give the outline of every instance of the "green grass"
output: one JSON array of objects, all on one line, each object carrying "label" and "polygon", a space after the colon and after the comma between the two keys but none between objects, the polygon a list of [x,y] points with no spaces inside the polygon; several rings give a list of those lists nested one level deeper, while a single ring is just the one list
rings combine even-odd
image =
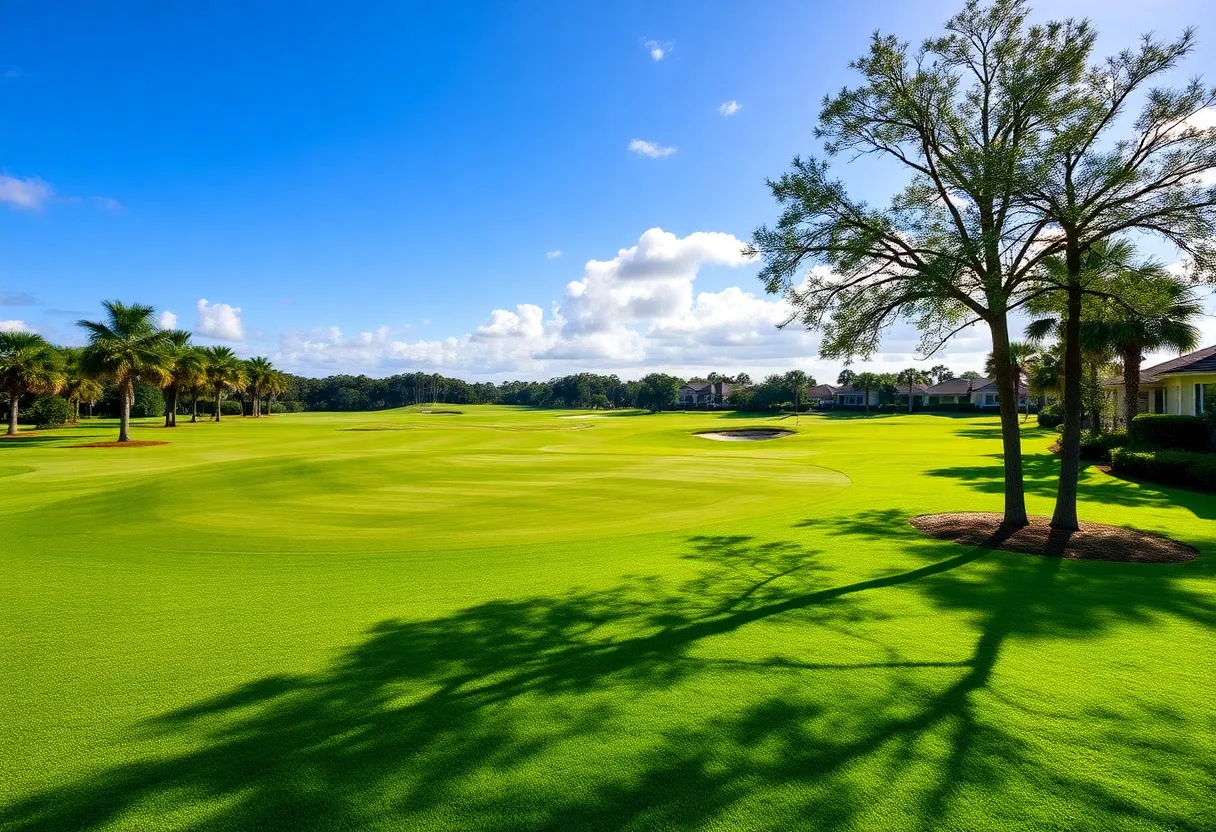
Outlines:
[{"label": "green grass", "polygon": [[[1081,517],[1169,533],[1202,550],[1196,562],[1172,566],[1063,561],[962,547],[922,537],[905,522],[919,512],[999,509],[1001,468],[995,419],[946,417],[802,418],[798,436],[759,443],[714,443],[691,431],[778,422],[707,414],[570,419],[555,413],[463,406],[464,414],[307,414],[135,430],[134,439],[169,439],[168,446],[116,449],[73,446],[114,437],[106,422],[0,444],[0,830],[792,830],[1196,830],[1216,828],[1216,497],[1114,480],[1091,468],[1083,473]],[[1025,430],[1030,511],[1049,514],[1054,486],[1048,434]]]}]

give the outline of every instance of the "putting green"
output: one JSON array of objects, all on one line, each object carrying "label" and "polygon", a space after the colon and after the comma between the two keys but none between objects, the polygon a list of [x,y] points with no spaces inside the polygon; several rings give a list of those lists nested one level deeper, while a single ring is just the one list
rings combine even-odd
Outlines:
[{"label": "putting green", "polygon": [[[0,815],[0,830],[435,829],[439,830],[1064,829],[1200,830],[1216,827],[1216,739],[1211,680],[1216,677],[1216,497],[1114,480],[1091,468],[1082,475],[1082,518],[1167,533],[1200,548],[1201,558],[1178,566],[1061,561],[956,546],[922,536],[906,524],[917,513],[999,509],[1000,447],[994,418],[801,418],[796,435],[769,442],[705,442],[696,431],[793,427],[792,421],[710,414],[610,415],[461,406],[462,413],[306,414],[134,430],[134,439],[170,444],[138,448],[79,448],[114,437],[113,423],[91,423],[0,445]],[[1030,510],[1049,513],[1054,484],[1048,434],[1025,428]]]}]

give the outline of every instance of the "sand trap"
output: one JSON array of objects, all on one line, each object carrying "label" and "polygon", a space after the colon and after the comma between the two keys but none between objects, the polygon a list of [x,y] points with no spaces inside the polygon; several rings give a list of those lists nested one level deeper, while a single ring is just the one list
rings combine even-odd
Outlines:
[{"label": "sand trap", "polygon": [[793,435],[795,431],[778,428],[746,428],[740,429],[709,431],[694,433],[697,437],[718,441],[761,441],[780,438]]},{"label": "sand trap", "polygon": [[582,420],[591,419],[598,419],[611,418],[601,414],[581,414],[579,415],[561,415],[555,418],[564,419]]},{"label": "sand trap", "polygon": [[422,414],[431,415],[459,415],[463,413],[463,411],[446,409],[425,409],[420,411]]}]

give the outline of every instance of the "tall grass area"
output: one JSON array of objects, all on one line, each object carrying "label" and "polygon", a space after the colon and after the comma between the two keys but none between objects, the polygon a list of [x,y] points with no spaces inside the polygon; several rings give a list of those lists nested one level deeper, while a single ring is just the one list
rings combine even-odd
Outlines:
[{"label": "tall grass area", "polygon": [[[158,428],[137,424],[132,438],[170,444],[135,448],[77,448],[114,437],[113,423],[91,423],[0,444],[0,830],[746,830],[1208,830],[1216,827],[1216,496],[1116,480],[1092,468],[1082,473],[1081,518],[1166,533],[1200,548],[1198,560],[1173,566],[1068,561],[964,547],[923,537],[906,523],[916,513],[1000,509],[1001,469],[997,419],[940,416],[802,417],[796,436],[763,442],[708,442],[693,431],[794,423],[726,414],[591,415],[461,405],[462,413],[299,414]],[[1025,427],[1030,512],[1049,515],[1055,490],[1052,434]]]}]

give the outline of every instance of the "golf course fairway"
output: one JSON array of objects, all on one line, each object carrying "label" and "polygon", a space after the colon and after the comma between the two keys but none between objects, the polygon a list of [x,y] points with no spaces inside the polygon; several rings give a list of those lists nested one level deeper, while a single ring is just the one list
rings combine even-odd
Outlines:
[{"label": "golf course fairway", "polygon": [[[925,537],[907,522],[918,513],[1000,510],[1001,452],[997,418],[923,415],[765,417],[727,414],[591,413],[461,405],[458,412],[307,413],[133,429],[133,439],[167,444],[122,448],[81,446],[115,439],[117,423],[98,420],[0,443],[0,830],[462,830],[1213,830],[1216,812],[1216,496],[1124,481],[1090,467],[1081,473],[1081,518],[1167,534],[1200,550],[1197,560],[1174,565],[1062,560],[964,546]],[[1050,515],[1057,462],[1047,449],[1056,436],[1027,422],[1023,434],[1029,511]],[[752,428],[795,430],[770,441],[705,441],[697,433]]]}]

